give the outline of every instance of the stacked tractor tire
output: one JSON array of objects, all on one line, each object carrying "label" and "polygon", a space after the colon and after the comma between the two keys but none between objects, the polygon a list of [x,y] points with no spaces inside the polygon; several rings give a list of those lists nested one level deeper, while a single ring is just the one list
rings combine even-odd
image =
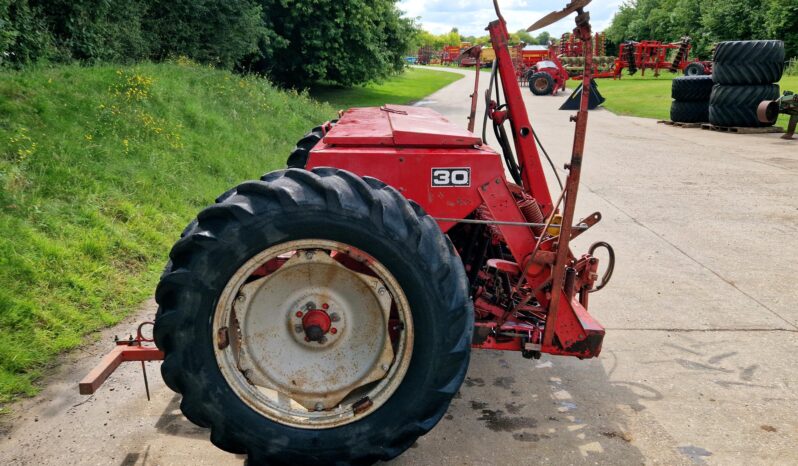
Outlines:
[{"label": "stacked tractor tire", "polygon": [[715,48],[712,78],[714,82],[709,103],[709,122],[715,126],[732,127],[750,127],[773,126],[775,120],[763,123],[757,119],[757,108],[761,101],[777,99],[780,95],[778,82],[782,76],[785,64],[784,42],[776,40],[758,40],[756,41],[733,41],[719,43]]},{"label": "stacked tractor tire", "polygon": [[673,99],[670,112],[672,122],[687,123],[703,123],[708,121],[709,115],[710,98],[713,88],[713,80],[712,76],[700,75],[698,76],[686,76],[677,78],[672,81],[672,97]]}]

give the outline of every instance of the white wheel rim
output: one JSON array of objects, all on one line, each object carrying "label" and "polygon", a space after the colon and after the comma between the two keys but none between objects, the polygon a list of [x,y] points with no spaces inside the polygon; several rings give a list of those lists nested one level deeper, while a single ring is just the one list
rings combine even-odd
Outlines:
[{"label": "white wheel rim", "polygon": [[407,299],[393,275],[378,261],[356,248],[334,241],[312,239],[293,241],[269,248],[254,256],[236,271],[221,294],[213,320],[214,348],[218,365],[229,385],[243,402],[266,417],[282,424],[309,429],[330,428],[350,423],[369,415],[385,403],[400,385],[409,366],[413,343],[413,323]]}]

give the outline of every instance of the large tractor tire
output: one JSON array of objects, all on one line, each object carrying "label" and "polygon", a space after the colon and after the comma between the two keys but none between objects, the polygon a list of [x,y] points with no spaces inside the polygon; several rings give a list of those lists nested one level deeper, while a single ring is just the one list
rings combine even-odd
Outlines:
[{"label": "large tractor tire", "polygon": [[535,72],[529,78],[529,87],[533,94],[539,96],[552,94],[555,83],[551,75],[545,72]]},{"label": "large tractor tire", "polygon": [[754,41],[736,41],[722,42],[717,45],[714,53],[713,76],[715,83],[729,85],[748,85],[771,84],[780,80],[784,71],[785,57],[784,43],[779,40],[756,40]]},{"label": "large tractor tire", "polygon": [[709,122],[716,126],[739,127],[753,127],[770,126],[774,124],[775,120],[766,123],[760,122],[757,116],[757,107],[763,100],[773,100],[779,98],[779,86],[775,84],[768,84],[764,85],[737,86],[725,85],[715,85],[711,94],[709,112]]},{"label": "large tractor tire", "polygon": [[155,325],[155,343],[166,354],[161,373],[168,387],[182,394],[181,410],[193,423],[211,429],[211,442],[229,452],[248,455],[249,465],[367,464],[396,457],[439,422],[464,379],[469,360],[474,317],[464,268],[449,239],[420,207],[380,181],[331,167],[311,170],[289,169],[266,174],[261,181],[244,182],[217,204],[202,211],[171,250],[170,261],[155,292],[159,307]]},{"label": "large tractor tire", "polygon": [[707,122],[709,117],[708,115],[709,105],[707,101],[701,102],[691,101],[683,102],[674,100],[671,106],[670,113],[671,121],[675,122],[690,123],[698,123]]},{"label": "large tractor tire", "polygon": [[672,98],[679,101],[708,101],[712,92],[713,84],[712,76],[685,76],[676,78],[672,82]]}]

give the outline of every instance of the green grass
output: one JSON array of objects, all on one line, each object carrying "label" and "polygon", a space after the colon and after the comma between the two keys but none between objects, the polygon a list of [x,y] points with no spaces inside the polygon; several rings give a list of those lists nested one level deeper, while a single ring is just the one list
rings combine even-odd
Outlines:
[{"label": "green grass", "polygon": [[[668,120],[671,101],[671,80],[676,76],[666,73],[658,78],[649,76],[643,77],[633,77],[625,76],[619,80],[605,79],[597,80],[600,92],[608,100],[602,105],[616,114]],[[798,76],[786,76],[780,81],[781,91],[788,90],[798,92]],[[785,127],[789,118],[782,114],[777,122],[779,126]]]},{"label": "green grass", "polygon": [[314,98],[328,103],[337,108],[379,106],[385,104],[405,104],[417,101],[443,87],[464,77],[464,75],[444,71],[412,68],[408,68],[402,75],[381,83],[369,84],[365,86],[350,88],[342,88],[331,86],[321,86],[311,90],[310,95]]},{"label": "green grass", "polygon": [[[286,156],[300,137],[313,126],[335,117],[336,108],[293,92],[279,92],[262,79],[240,76],[181,61],[169,64],[144,64],[132,67],[67,67],[0,73],[0,330],[0,409],[16,396],[36,393],[36,380],[60,353],[82,344],[91,332],[116,323],[152,293],[171,246],[190,219],[219,194],[242,181],[259,177],[262,173],[284,166]],[[448,74],[412,72],[377,86],[323,93],[325,98],[339,106],[392,102],[407,103],[452,81]]]}]

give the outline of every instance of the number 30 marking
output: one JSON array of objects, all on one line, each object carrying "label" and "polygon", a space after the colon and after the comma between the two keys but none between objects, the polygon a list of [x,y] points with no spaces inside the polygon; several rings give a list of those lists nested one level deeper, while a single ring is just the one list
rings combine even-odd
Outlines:
[{"label": "number 30 marking", "polygon": [[466,167],[461,168],[432,168],[432,187],[466,187],[470,186],[470,168]]}]

